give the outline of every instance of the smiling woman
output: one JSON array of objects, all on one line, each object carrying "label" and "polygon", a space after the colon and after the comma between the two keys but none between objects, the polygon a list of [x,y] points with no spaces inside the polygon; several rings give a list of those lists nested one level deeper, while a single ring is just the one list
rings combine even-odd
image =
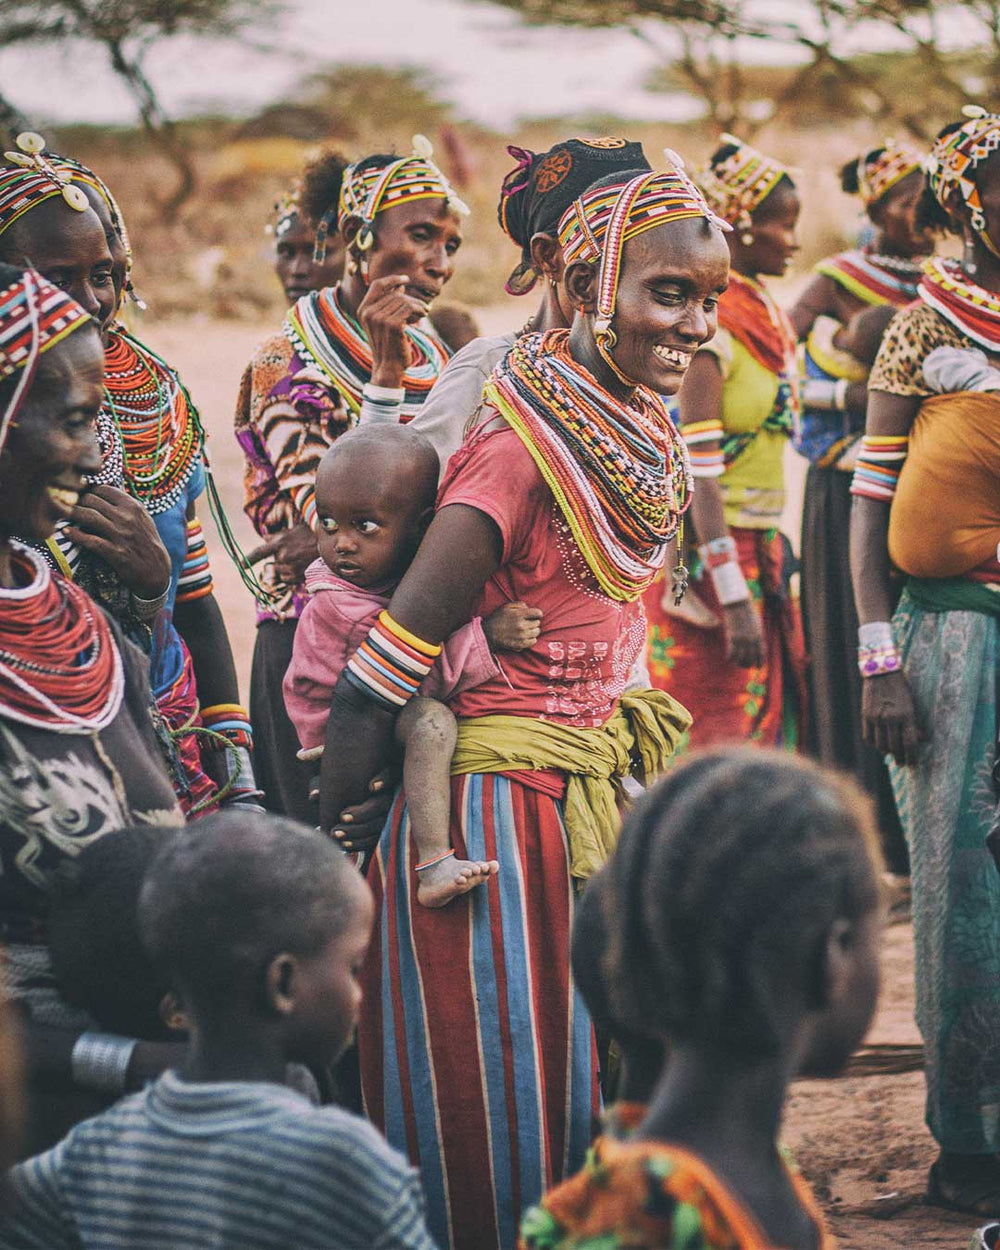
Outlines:
[{"label": "smiling woman", "polygon": [[[57,996],[42,936],[52,882],[61,865],[95,839],[133,822],[177,823],[181,820],[151,727],[144,660],[82,589],[52,570],[36,552],[13,538],[16,533],[39,543],[50,537],[57,522],[73,510],[89,475],[101,464],[93,422],[102,397],[103,355],[97,328],[82,305],[35,273],[0,264],[0,579],[0,920],[10,992],[29,1013],[29,1051],[34,1059],[30,1131],[34,1147],[53,1139],[80,1110],[70,1077],[71,1055],[83,1055],[89,1043],[80,1041],[86,1024]],[[114,1038],[111,1086],[123,1089],[135,1046]]]},{"label": "smiling woman", "polygon": [[695,716],[691,740],[698,745],[741,740],[796,748],[805,711],[805,657],[798,606],[790,591],[791,547],[777,528],[784,502],[783,453],[799,407],[794,333],[789,322],[764,285],[762,277],[783,275],[797,250],[796,229],[801,202],[787,170],[781,163],[726,135],[700,180],[711,205],[735,228],[728,236],[732,262],[729,285],[719,304],[719,333],[695,357],[679,399],[679,414],[699,485],[692,511],[694,588],[685,603],[676,606],[669,591],[655,586],[645,598],[650,624],[648,660],[651,681],[689,706]]},{"label": "smiling woman", "polygon": [[[717,301],[727,281],[728,255],[719,222],[679,167],[664,173],[627,169],[580,195],[560,221],[567,294],[578,312],[572,328],[523,335],[486,385],[484,418],[449,463],[434,520],[368,644],[412,656],[426,653],[473,617],[518,600],[542,610],[541,635],[530,648],[503,656],[503,672],[450,701],[460,726],[453,765],[450,842],[457,855],[499,861],[496,880],[435,912],[416,905],[416,850],[404,798],[398,796],[368,872],[382,915],[364,973],[365,995],[359,1039],[366,1107],[394,1143],[419,1158],[436,1240],[457,1250],[487,1250],[515,1245],[520,1211],[582,1160],[598,1105],[594,1032],[569,976],[569,941],[575,884],[602,863],[617,836],[616,785],[639,757],[650,776],[665,767],[691,718],[663,692],[623,692],[646,635],[640,597],[671,551],[691,491],[686,454],[659,395],[677,390],[689,357],[714,333]],[[393,713],[359,677],[363,664],[335,688],[321,779],[321,823],[334,828],[345,804],[362,798],[392,739]],[[354,824],[338,829],[347,846],[363,844]]]},{"label": "smiling woman", "polygon": [[346,268],[340,283],[303,295],[290,310],[282,332],[261,345],[245,371],[237,403],[236,435],[245,455],[245,510],[262,541],[250,558],[263,564],[262,578],[274,593],[271,604],[260,608],[251,680],[251,713],[257,745],[255,768],[270,810],[312,821],[315,815],[308,795],[311,769],[295,758],[300,744],[282,703],[282,682],[290,660],[296,623],[305,603],[304,572],[316,556],[315,475],[323,454],[342,433],[358,423],[408,421],[418,410],[448,359],[448,350],[427,319],[428,308],[450,279],[461,240],[460,218],[466,211],[431,158],[429,143],[417,135],[411,156],[371,155],[345,168],[336,199],[323,204],[319,184],[306,184],[308,211],[314,219],[317,261],[333,250],[333,238],[346,252]]}]

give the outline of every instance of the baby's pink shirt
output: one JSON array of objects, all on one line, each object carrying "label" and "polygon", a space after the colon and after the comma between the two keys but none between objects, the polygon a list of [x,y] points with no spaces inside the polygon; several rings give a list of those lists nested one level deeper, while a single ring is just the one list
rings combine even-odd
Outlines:
[{"label": "baby's pink shirt", "polygon": [[[397,583],[362,589],[337,577],[319,558],[306,569],[305,584],[310,596],[296,628],[292,658],[282,685],[286,708],[304,750],[324,746],[333,690],[344,667],[372,627],[381,611],[386,608]],[[443,652],[421,686],[419,694],[446,702],[461,691],[499,675],[500,671],[489,648],[480,618],[475,618],[447,639]]]}]

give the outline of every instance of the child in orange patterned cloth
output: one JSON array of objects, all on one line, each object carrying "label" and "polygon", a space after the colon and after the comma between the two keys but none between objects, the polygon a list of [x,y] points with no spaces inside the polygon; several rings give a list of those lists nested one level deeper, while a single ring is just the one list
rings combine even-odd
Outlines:
[{"label": "child in orange patterned cloth", "polygon": [[598,1137],[582,1171],[550,1192],[522,1221],[520,1250],[831,1250],[835,1245],[809,1188],[777,1146],[787,1085],[795,1075],[832,1076],[840,1072],[871,1021],[878,989],[877,939],[880,919],[877,835],[867,803],[847,780],[778,752],[740,748],[695,754],[642,799],[628,818],[603,888],[609,939],[604,964],[616,1011],[628,1026],[667,1039],[671,1055],[642,1122],[628,1140]]}]

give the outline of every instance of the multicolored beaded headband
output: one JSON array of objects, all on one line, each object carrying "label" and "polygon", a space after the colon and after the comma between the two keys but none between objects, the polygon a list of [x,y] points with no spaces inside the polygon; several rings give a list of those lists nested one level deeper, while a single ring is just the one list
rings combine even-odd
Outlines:
[{"label": "multicolored beaded headband", "polygon": [[752,230],[751,215],[789,172],[787,167],[731,134],[724,133],[719,136],[720,144],[733,145],[735,150],[723,160],[708,166],[698,177],[699,184],[709,204],[718,214],[745,234]]},{"label": "multicolored beaded headband", "polygon": [[21,216],[44,201],[59,196],[73,211],[84,212],[90,207],[86,194],[44,156],[45,140],[35,132],[24,132],[16,137],[17,150],[3,153],[7,166],[0,166],[0,235],[9,229]]},{"label": "multicolored beaded headband", "polygon": [[[444,198],[452,210],[462,215],[468,215],[469,209],[454,192],[444,174],[433,161],[433,147],[426,137],[418,134],[413,137],[412,155],[392,161],[387,166],[359,168],[361,161],[350,165],[344,170],[337,219],[340,223],[350,217],[357,217],[361,222],[354,241],[361,252],[371,249],[375,241],[374,222],[378,213],[402,203],[434,198]],[[333,222],[332,208],[320,221],[317,233],[315,260],[320,261],[325,257],[326,237]]]},{"label": "multicolored beaded headband", "polygon": [[272,211],[275,215],[273,222],[268,222],[265,227],[265,233],[272,235],[279,241],[289,231],[294,220],[300,214],[300,199],[302,187],[300,182],[296,182],[292,187],[286,190],[275,204]]},{"label": "multicolored beaded headband", "polygon": [[681,156],[669,149],[664,149],[668,167],[665,171],[645,173],[629,181],[591,189],[577,198],[560,219],[558,233],[566,266],[578,261],[600,262],[597,306],[594,330],[599,349],[606,360],[616,340],[611,326],[615,311],[624,245],[631,239],[648,230],[674,221],[701,217],[721,230],[730,231],[733,227],[711,210],[705,198],[685,172]]},{"label": "multicolored beaded headband", "polygon": [[17,387],[0,420],[0,451],[2,451],[23,398],[33,379],[41,355],[82,325],[94,325],[93,319],[74,299],[33,270],[25,270],[19,279],[0,293],[0,379],[9,378],[18,371],[22,371]]},{"label": "multicolored beaded headband", "polygon": [[126,253],[126,271],[124,287],[124,295],[135,303],[140,309],[145,309],[146,305],[136,292],[132,283],[133,253],[123,213],[111,190],[101,177],[91,169],[75,159],[52,153],[50,158],[54,168],[61,174],[68,174],[74,183],[83,183],[97,192],[107,207],[113,228]]},{"label": "multicolored beaded headband", "polygon": [[863,157],[858,161],[858,175],[859,193],[866,209],[878,201],[894,186],[905,177],[923,167],[923,157],[914,147],[887,138],[883,149],[871,158]]},{"label": "multicolored beaded headband", "polygon": [[957,191],[969,212],[970,224],[993,254],[1000,257],[1000,252],[987,235],[985,214],[974,178],[975,169],[1000,146],[1000,114],[990,113],[980,106],[966,105],[962,111],[966,121],[957,129],[936,140],[924,164],[929,188],[941,206],[947,211],[954,209],[953,197]]}]

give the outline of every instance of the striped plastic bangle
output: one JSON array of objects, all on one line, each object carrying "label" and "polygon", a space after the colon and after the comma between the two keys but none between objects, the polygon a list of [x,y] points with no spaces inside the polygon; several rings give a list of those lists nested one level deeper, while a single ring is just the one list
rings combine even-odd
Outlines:
[{"label": "striped plastic bangle", "polygon": [[187,603],[206,597],[213,593],[214,588],[208,553],[201,522],[196,518],[187,522],[186,555],[179,578],[176,599],[176,603]]},{"label": "striped plastic bangle", "polygon": [[892,500],[898,484],[899,473],[907,456],[909,440],[908,436],[873,436],[865,435],[862,439],[850,491],[852,495],[886,502]]},{"label": "striped plastic bangle", "polygon": [[346,679],[375,702],[394,711],[404,707],[416,693],[442,650],[441,646],[425,642],[395,622],[388,612],[383,610],[368,636],[352,657],[344,671]]},{"label": "striped plastic bangle", "polygon": [[305,484],[297,489],[293,494],[293,501],[303,522],[316,533],[318,527],[318,521],[315,497],[315,487],[311,484]]},{"label": "striped plastic bangle", "polygon": [[227,738],[232,745],[250,750],[253,745],[253,734],[247,711],[239,704],[219,704],[201,709],[202,723],[204,727]]},{"label": "striped plastic bangle", "polygon": [[692,476],[698,478],[711,478],[721,476],[725,468],[724,456],[721,443],[725,433],[720,419],[710,419],[685,425],[681,432],[689,452]]}]

